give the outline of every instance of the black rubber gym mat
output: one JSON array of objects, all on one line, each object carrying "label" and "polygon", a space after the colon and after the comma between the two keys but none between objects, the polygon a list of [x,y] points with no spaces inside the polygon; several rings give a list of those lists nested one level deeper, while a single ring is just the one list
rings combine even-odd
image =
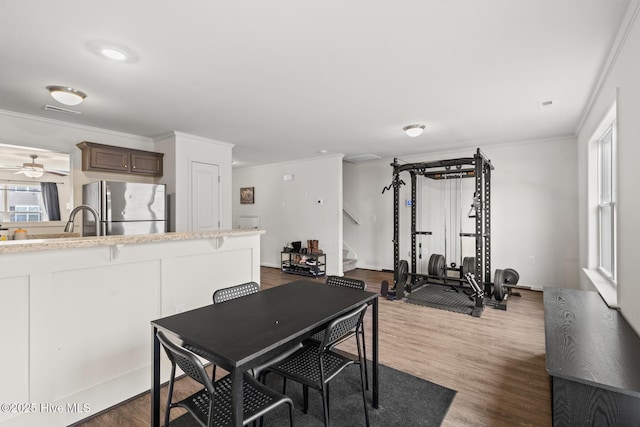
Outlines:
[{"label": "black rubber gym mat", "polygon": [[[466,314],[472,314],[475,306],[473,301],[464,292],[465,288],[439,285],[426,285],[411,293],[406,296],[406,302],[413,304]],[[456,293],[452,288],[458,289]]]}]

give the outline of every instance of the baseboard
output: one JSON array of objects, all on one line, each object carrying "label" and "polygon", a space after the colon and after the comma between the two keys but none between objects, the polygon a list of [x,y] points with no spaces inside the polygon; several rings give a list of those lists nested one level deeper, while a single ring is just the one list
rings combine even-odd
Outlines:
[{"label": "baseboard", "polygon": [[42,403],[37,403],[36,411],[32,413],[25,413],[1,422],[2,427],[35,427],[61,425],[71,425],[79,423],[83,419],[89,418],[124,401],[148,391],[150,386],[149,374],[151,370],[150,366],[144,366],[113,379],[84,390],[51,403],[46,402],[46,408],[43,409]]},{"label": "baseboard", "polygon": [[[117,408],[125,405],[145,395],[150,394],[150,388],[127,399],[117,403],[112,406],[108,407],[85,418],[81,419],[76,422],[69,425],[68,427],[78,427],[87,422]],[[184,378],[187,378],[187,375],[183,373],[184,374],[176,375],[176,382]],[[168,380],[160,383],[160,388],[167,386],[170,380]],[[203,360],[205,368],[211,367],[211,362]]]},{"label": "baseboard", "polygon": [[543,288],[535,286],[519,285],[515,285],[517,286],[511,286],[512,289],[517,290],[529,290],[539,292],[543,292]]}]

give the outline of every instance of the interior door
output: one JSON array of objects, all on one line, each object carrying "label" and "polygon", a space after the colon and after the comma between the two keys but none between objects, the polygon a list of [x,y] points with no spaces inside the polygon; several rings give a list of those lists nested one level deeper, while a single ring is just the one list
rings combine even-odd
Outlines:
[{"label": "interior door", "polygon": [[212,231],[220,229],[220,190],[219,165],[192,161],[191,166],[191,232]]}]

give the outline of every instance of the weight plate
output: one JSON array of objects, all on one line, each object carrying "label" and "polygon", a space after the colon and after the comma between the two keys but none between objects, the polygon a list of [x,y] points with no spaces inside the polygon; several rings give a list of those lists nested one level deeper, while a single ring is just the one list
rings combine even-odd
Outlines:
[{"label": "weight plate", "polygon": [[473,257],[465,257],[463,258],[462,267],[462,277],[465,277],[467,273],[470,273],[475,275],[475,258]]},{"label": "weight plate", "polygon": [[381,284],[381,295],[386,297],[388,295],[389,285],[388,281],[387,280],[383,280]]},{"label": "weight plate", "polygon": [[505,296],[505,287],[504,289],[505,279],[504,270],[496,269],[494,277],[494,296],[497,301],[502,301]]},{"label": "weight plate", "polygon": [[435,272],[434,262],[435,258],[439,255],[435,254],[432,254],[429,259],[428,263],[427,274],[431,276],[435,276],[436,275]]},{"label": "weight plate", "polygon": [[444,255],[440,255],[436,254],[434,260],[434,275],[438,277],[439,278],[443,278],[445,274],[446,263]]},{"label": "weight plate", "polygon": [[401,285],[403,288],[407,281],[408,277],[408,263],[406,260],[402,260],[399,262],[398,271],[398,282],[396,286]]},{"label": "weight plate", "polygon": [[504,269],[504,280],[505,284],[512,286],[514,286],[518,283],[519,279],[519,275],[517,271],[516,270],[511,268],[506,268],[508,269]]}]

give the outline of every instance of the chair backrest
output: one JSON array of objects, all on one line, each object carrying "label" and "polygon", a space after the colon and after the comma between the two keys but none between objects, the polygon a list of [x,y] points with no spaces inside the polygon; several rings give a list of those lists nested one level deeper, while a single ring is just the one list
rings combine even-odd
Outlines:
[{"label": "chair backrest", "polygon": [[332,321],[325,330],[323,339],[320,345],[320,348],[326,348],[331,346],[337,342],[342,340],[342,338],[351,333],[358,330],[361,326],[363,317],[368,305],[364,304],[351,312],[344,315]]},{"label": "chair backrest", "polygon": [[327,285],[352,288],[362,290],[366,290],[366,283],[362,280],[344,277],[336,276],[327,276],[326,283]]},{"label": "chair backrest", "polygon": [[230,287],[216,290],[213,294],[213,303],[220,303],[234,299],[240,297],[259,292],[259,284],[255,282],[246,283]]},{"label": "chair backrest", "polygon": [[[195,354],[181,346],[169,340],[162,331],[158,331],[157,336],[167,355],[172,364],[174,370],[176,365],[179,366],[187,375],[199,383],[203,385],[207,392],[212,395],[214,390],[212,381],[208,376],[205,370],[204,366],[200,360]],[[173,369],[173,374],[176,374]]]}]

